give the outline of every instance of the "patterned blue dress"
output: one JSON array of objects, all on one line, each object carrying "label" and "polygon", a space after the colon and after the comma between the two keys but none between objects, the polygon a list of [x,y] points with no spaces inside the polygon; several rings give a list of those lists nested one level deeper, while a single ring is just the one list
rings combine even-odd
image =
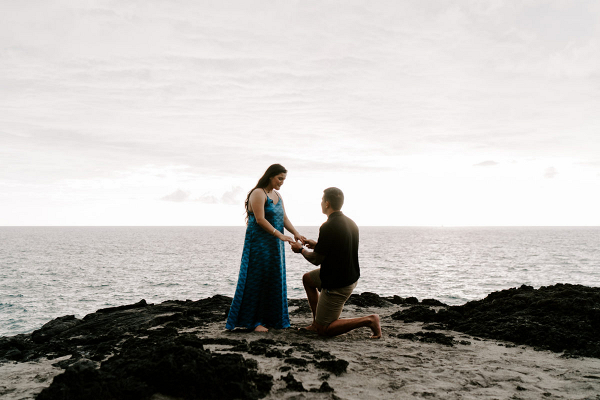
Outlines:
[{"label": "patterned blue dress", "polygon": [[[267,232],[259,226],[254,215],[249,213],[241,264],[236,291],[230,309],[225,329],[231,330],[237,327],[253,329],[260,325],[279,329],[290,327],[288,311],[284,242]],[[265,218],[278,230],[283,233],[284,225],[284,214],[283,203],[281,197],[276,205],[268,196],[265,205]]]}]

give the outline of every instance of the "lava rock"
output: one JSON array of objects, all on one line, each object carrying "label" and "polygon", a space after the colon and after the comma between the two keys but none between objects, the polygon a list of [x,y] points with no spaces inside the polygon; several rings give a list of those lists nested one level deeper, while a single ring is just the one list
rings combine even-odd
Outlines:
[{"label": "lava rock", "polygon": [[335,390],[327,383],[329,382],[323,382],[319,388],[317,389],[314,388],[310,390],[310,392],[327,393],[332,392]]},{"label": "lava rock", "polygon": [[65,372],[55,378],[52,384],[38,395],[37,400],[62,399],[87,399],[91,400],[134,399],[148,398],[157,393],[187,399],[259,399],[269,393],[273,384],[273,376],[257,373],[255,363],[246,362],[240,354],[213,355],[203,349],[199,339],[185,337],[158,343],[150,339],[137,339],[135,345],[126,346],[122,352],[106,361],[98,368],[90,360],[82,360],[67,368]]},{"label": "lava rock", "polygon": [[384,298],[391,303],[396,305],[400,305],[404,304],[405,299],[399,296],[395,295],[394,296],[386,297]]},{"label": "lava rock", "polygon": [[429,306],[441,306],[446,307],[448,306],[444,303],[436,299],[423,299],[421,302],[421,304]]},{"label": "lava rock", "polygon": [[297,366],[304,367],[308,365],[308,361],[306,359],[291,357],[285,359],[284,362],[288,364]]},{"label": "lava rock", "polygon": [[288,301],[288,306],[295,307],[296,307],[294,310],[290,311],[290,315],[308,314],[312,313],[312,311],[308,302],[306,299],[292,299]]},{"label": "lava rock", "polygon": [[362,307],[387,307],[391,306],[391,303],[385,299],[374,293],[368,292],[364,292],[360,294],[352,294],[348,300],[347,300],[346,304],[354,305]]},{"label": "lava rock", "polygon": [[69,315],[57,318],[43,325],[40,329],[36,330],[31,334],[31,338],[33,342],[39,344],[44,343],[49,341],[53,338],[82,322],[73,315]]},{"label": "lava rock", "polygon": [[281,379],[286,382],[286,388],[291,391],[302,392],[306,392],[306,390],[301,382],[297,381],[294,376],[290,373],[289,372],[286,376],[282,376]]},{"label": "lava rock", "polygon": [[397,312],[391,315],[391,318],[395,320],[402,320],[408,323],[417,321],[428,322],[434,322],[436,319],[436,311],[426,306],[417,305],[410,308],[403,310]]},{"label": "lava rock", "polygon": [[111,313],[116,311],[120,311],[133,309],[145,307],[149,305],[144,298],[137,303],[128,305],[100,309],[95,312],[100,313]]},{"label": "lava rock", "polygon": [[491,293],[482,300],[472,301],[460,306],[453,306],[432,315],[432,311],[418,310],[413,308],[394,314],[391,318],[442,323],[450,329],[481,337],[509,341],[514,343],[557,352],[564,352],[569,355],[584,356],[600,358],[600,288],[568,284],[558,284],[537,289],[527,285]]},{"label": "lava rock", "polygon": [[345,373],[349,364],[347,360],[338,359],[336,360],[330,360],[320,361],[316,363],[317,367],[325,370],[339,376],[343,373]]}]

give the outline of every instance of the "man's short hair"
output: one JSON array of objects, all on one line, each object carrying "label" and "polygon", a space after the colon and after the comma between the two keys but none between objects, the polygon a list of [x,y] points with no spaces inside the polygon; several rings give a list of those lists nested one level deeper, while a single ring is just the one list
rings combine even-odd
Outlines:
[{"label": "man's short hair", "polygon": [[343,192],[339,189],[335,187],[331,187],[324,190],[324,200],[329,202],[332,209],[336,211],[340,211],[344,202],[344,196]]}]

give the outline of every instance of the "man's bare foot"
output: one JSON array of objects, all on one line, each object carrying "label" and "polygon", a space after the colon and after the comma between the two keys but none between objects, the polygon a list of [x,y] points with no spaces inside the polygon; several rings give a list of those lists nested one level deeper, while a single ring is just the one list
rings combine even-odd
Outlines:
[{"label": "man's bare foot", "polygon": [[305,331],[303,330],[310,331],[316,332],[317,330],[315,326],[311,324],[311,325],[308,326],[304,328],[300,328],[297,330],[301,331]]},{"label": "man's bare foot", "polygon": [[380,324],[380,320],[379,315],[375,314],[374,314],[370,316],[372,320],[371,319],[371,324],[368,326],[372,329],[373,335],[369,337],[372,339],[380,339],[382,336],[382,330]]},{"label": "man's bare foot", "polygon": [[268,332],[268,329],[265,327],[261,325],[258,325],[254,330],[254,332]]}]

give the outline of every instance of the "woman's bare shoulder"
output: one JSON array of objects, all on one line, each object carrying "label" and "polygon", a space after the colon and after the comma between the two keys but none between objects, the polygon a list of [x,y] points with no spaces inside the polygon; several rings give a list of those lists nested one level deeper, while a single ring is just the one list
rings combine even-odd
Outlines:
[{"label": "woman's bare shoulder", "polygon": [[253,189],[250,195],[250,201],[260,199],[266,199],[267,196],[264,190],[260,188],[256,188],[254,189]]}]

